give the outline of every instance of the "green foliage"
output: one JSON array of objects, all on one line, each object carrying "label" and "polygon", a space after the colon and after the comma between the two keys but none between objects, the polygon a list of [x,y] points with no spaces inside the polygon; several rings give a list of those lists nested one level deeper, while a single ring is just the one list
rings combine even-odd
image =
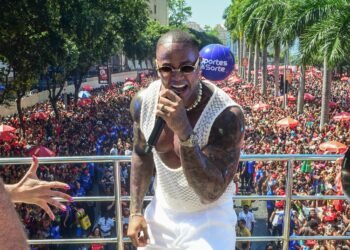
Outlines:
[{"label": "green foliage", "polygon": [[[43,66],[42,50],[44,50],[48,35],[48,31],[45,25],[48,22],[47,15],[44,11],[45,6],[52,2],[45,3],[42,0],[37,3],[22,0],[18,1],[5,1],[0,6],[0,11],[3,15],[2,20],[2,24],[0,27],[0,53],[2,57],[1,61],[5,61],[8,68],[3,70],[3,79],[5,80],[6,90],[7,93],[17,93],[19,98],[25,94],[25,92],[31,88],[33,83],[40,73]],[[12,77],[6,74],[11,71]]]},{"label": "green foliage", "polygon": [[126,54],[129,58],[141,60],[149,59],[152,60],[155,56],[155,50],[157,41],[161,35],[165,33],[170,30],[170,27],[162,25],[157,21],[148,18],[146,29],[141,33],[138,36],[133,42],[125,43],[124,46],[124,50]]},{"label": "green foliage", "polygon": [[91,66],[98,64],[102,64],[107,62],[110,56],[122,50],[123,46],[127,44],[132,44],[138,39],[138,35],[143,31],[146,25],[144,21],[148,15],[148,6],[145,0],[134,0],[130,1],[124,0],[106,0],[92,1],[77,0],[73,1],[65,1],[61,13],[62,19],[61,26],[66,34],[72,34],[71,38],[75,45],[78,51],[78,57],[77,64],[68,71],[68,75],[73,76],[75,88],[75,99],[78,99],[78,92],[82,82],[83,77],[87,72]]},{"label": "green foliage", "polygon": [[276,40],[279,41],[284,39],[281,37],[282,29],[283,31],[281,24],[283,21],[286,14],[289,10],[289,6],[288,1],[284,0],[267,0],[257,1],[249,0],[244,2],[244,10],[239,17],[238,21],[243,27],[244,33],[246,38],[248,42],[253,44],[257,40],[262,46],[266,46],[270,43]]},{"label": "green foliage", "polygon": [[[350,4],[340,0],[333,0],[331,4],[330,1],[325,1],[322,6],[317,5],[318,12],[318,16],[316,16],[314,22],[310,22],[309,25],[306,25],[305,29],[301,34],[301,60],[308,63],[317,62],[322,62],[325,56],[330,67],[334,67],[343,61],[348,55],[350,51],[350,47],[348,42],[350,38]],[[310,12],[315,11],[311,9]],[[322,16],[319,15],[321,11]]]},{"label": "green foliage", "polygon": [[[124,44],[132,43],[145,28],[148,15],[148,6],[145,0],[37,0],[33,1],[25,0],[17,1],[2,1],[0,8],[2,15],[2,24],[0,28],[0,52],[10,69],[15,72],[16,80],[6,89],[19,89],[13,85],[21,82],[24,93],[30,86],[30,82],[42,75],[48,79],[48,86],[51,90],[49,99],[56,100],[62,89],[67,76],[77,76],[76,89],[80,87],[82,77],[92,65],[106,62],[108,58],[116,52],[121,50]],[[48,70],[50,66],[61,69],[58,77],[50,78]],[[59,87],[57,93],[55,87]]]},{"label": "green foliage", "polygon": [[298,39],[300,43],[298,59],[293,59],[293,61],[305,65],[323,65],[324,80],[322,90],[321,127],[328,119],[329,114],[328,103],[330,96],[330,80],[327,76],[334,67],[346,64],[348,60],[347,58],[350,53],[350,46],[348,41],[350,40],[350,2],[343,0],[261,0],[244,0],[238,1],[234,0],[226,14],[226,25],[236,39],[244,37],[247,38],[247,42],[252,44],[256,40],[264,47],[272,43],[277,45],[281,41],[287,46],[291,44],[294,40]]},{"label": "green foliage", "polygon": [[[156,44],[161,35],[167,32],[172,29],[176,29],[177,27],[166,26],[162,25],[157,21],[148,18],[146,30],[139,34],[138,38],[133,42],[128,43],[124,44],[124,50],[128,58],[141,60],[145,60],[147,59],[152,61],[155,57],[156,48]],[[196,38],[199,43],[201,48],[209,44],[216,43],[223,43],[218,39],[216,35],[210,34],[210,32],[201,32],[185,27],[180,28],[189,32]],[[215,34],[215,31],[211,32]]]},{"label": "green foliage", "polygon": [[182,27],[191,16],[192,15],[192,11],[190,6],[187,6],[187,4],[185,0],[168,0],[169,10],[170,11],[169,22],[170,25],[176,27]]},{"label": "green foliage", "polygon": [[241,16],[247,4],[248,4],[246,0],[234,0],[225,12],[226,17],[225,20],[225,25],[227,29],[231,32],[231,37],[235,40],[243,36],[243,24],[241,20]]},{"label": "green foliage", "polygon": [[213,44],[222,44],[222,43],[218,37],[207,33],[205,32],[200,32],[196,30],[189,28],[189,32],[196,38],[199,43],[200,49],[206,46],[206,45]]},{"label": "green foliage", "polygon": [[281,41],[285,44],[291,44],[297,37],[300,41],[300,62],[310,64],[323,62],[324,54],[328,59],[329,66],[334,66],[343,61],[350,51],[348,40],[350,35],[349,29],[350,17],[349,1],[339,0],[266,0],[235,0],[225,12],[226,20],[225,25],[230,31],[234,38],[245,36],[248,43],[257,40],[262,44],[268,45],[275,41]]},{"label": "green foliage", "polygon": [[217,26],[213,28],[207,25],[204,27],[205,32],[210,36],[219,37],[219,31],[217,27]]}]

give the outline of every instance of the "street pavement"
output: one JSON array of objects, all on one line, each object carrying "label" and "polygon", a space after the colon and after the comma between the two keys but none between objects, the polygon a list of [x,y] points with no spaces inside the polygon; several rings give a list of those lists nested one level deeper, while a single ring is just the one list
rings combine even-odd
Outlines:
[{"label": "street pavement", "polygon": [[[256,222],[254,227],[253,236],[270,236],[270,233],[267,229],[266,222],[267,224],[267,218],[266,201],[258,201],[258,200],[253,203],[252,207],[257,209],[256,211],[252,211],[255,217]],[[263,250],[268,242],[253,242],[251,245],[251,250]],[[238,217],[239,212],[243,210],[240,208],[236,208],[235,210]],[[236,201],[236,206],[240,205],[240,201]]]},{"label": "street pavement", "polygon": [[[41,92],[22,98],[22,103],[21,101],[22,108],[30,107],[36,104],[36,103],[43,102],[49,100],[48,95],[49,97],[49,95],[48,91],[41,91]],[[135,78],[137,75],[137,71],[131,71],[129,72],[124,72],[113,74],[112,75],[112,82],[124,82],[127,77]],[[12,115],[17,113],[17,110],[16,103],[11,101],[10,106],[0,105],[0,112],[1,116],[3,116]],[[101,86],[98,82],[98,78],[96,77],[90,77],[92,78],[87,78],[87,81],[82,83],[82,87],[85,85],[89,84],[92,88],[97,88]],[[63,94],[68,93],[66,94],[73,93],[74,93],[74,85],[70,85],[66,87],[65,87],[61,94]]]}]

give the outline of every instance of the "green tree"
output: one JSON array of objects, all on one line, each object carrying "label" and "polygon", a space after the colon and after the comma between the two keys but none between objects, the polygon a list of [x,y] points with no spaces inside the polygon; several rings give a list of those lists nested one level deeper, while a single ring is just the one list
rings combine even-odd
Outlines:
[{"label": "green tree", "polygon": [[[18,1],[5,1],[0,6],[0,12],[3,14],[2,19],[2,24],[0,27],[0,50],[1,60],[7,64],[7,69],[3,69],[3,76],[5,87],[5,96],[9,94],[15,96],[18,113],[22,132],[24,132],[24,125],[21,105],[21,101],[26,91],[30,90],[33,84],[37,79],[44,65],[44,61],[41,55],[47,41],[46,37],[48,33],[44,25],[45,21],[43,17],[47,15],[42,8],[38,8],[36,4],[45,5],[44,1],[39,1],[35,3],[31,1],[20,0]],[[47,5],[51,5],[52,1],[47,1]],[[12,77],[10,80],[9,72],[12,72]]]},{"label": "green tree", "polygon": [[269,45],[273,44],[275,52],[275,93],[277,93],[278,85],[279,67],[281,43],[282,40],[285,44],[289,41],[284,41],[281,35],[284,28],[282,24],[286,14],[289,10],[289,6],[288,1],[277,0],[268,0],[256,1],[248,0],[243,2],[244,7],[237,21],[240,22],[243,27],[244,37],[246,37],[249,47],[255,46],[255,68],[254,83],[257,84],[257,78],[258,56],[262,51],[262,79],[261,90],[262,94],[266,94],[267,64],[267,55],[268,57],[267,49]]},{"label": "green tree", "polygon": [[206,45],[213,44],[222,44],[221,40],[216,36],[209,34],[205,32],[202,32],[189,28],[189,32],[196,38],[199,44],[200,49],[206,46]]},{"label": "green tree", "polygon": [[[250,21],[251,27],[248,26],[247,23],[254,10],[254,7],[258,5],[258,1],[244,0],[236,0],[232,1],[231,5],[225,9],[223,16],[225,19],[225,26],[230,32],[232,40],[237,43],[237,49],[236,53],[235,62],[237,64],[238,72],[242,77],[246,78],[247,81],[250,82],[252,77],[251,72],[252,65],[254,59],[254,67],[258,67],[258,61],[260,52],[259,47],[256,43],[256,32],[252,32],[255,26],[251,20]],[[249,74],[245,75],[245,68],[242,64],[244,58],[246,57],[247,49],[248,49],[248,73]],[[257,84],[258,77],[256,69],[255,71],[256,72],[255,77],[254,84]],[[250,28],[251,32],[246,31]]]},{"label": "green tree", "polygon": [[[141,33],[146,27],[145,21],[148,17],[148,7],[145,0],[110,0],[90,1],[77,0],[75,1],[65,1],[65,5],[62,8],[62,19],[61,26],[67,34],[72,34],[72,40],[77,48],[78,54],[78,58],[77,65],[68,74],[73,77],[75,89],[75,100],[77,100],[83,77],[85,76],[91,66],[107,62],[109,57],[116,53],[129,44],[133,44],[138,40]],[[141,49],[135,54],[139,55],[142,54],[142,47],[134,47],[134,49]]]},{"label": "green tree", "polygon": [[172,26],[179,27],[183,26],[186,22],[191,16],[192,14],[192,10],[190,6],[187,6],[187,4],[185,0],[168,0],[168,4],[170,12],[169,20],[169,24]]},{"label": "green tree", "polygon": [[214,36],[219,38],[219,31],[217,27],[215,27],[213,28],[207,25],[204,26],[205,33],[206,33],[211,36]]},{"label": "green tree", "polygon": [[350,3],[339,0],[334,0],[331,5],[324,5],[325,10],[327,13],[324,18],[323,18],[309,27],[301,37],[301,60],[307,60],[308,58],[323,57],[323,73],[322,96],[321,116],[320,127],[323,127],[329,120],[329,103],[331,96],[331,86],[332,72],[336,65],[347,57],[350,52],[350,46],[348,42],[350,38]]},{"label": "green tree", "polygon": [[[286,49],[296,40],[300,40],[300,48],[299,63],[301,66],[301,76],[298,97],[298,113],[303,113],[303,98],[305,86],[305,69],[307,65],[323,64],[323,73],[324,77],[323,81],[322,94],[321,127],[328,122],[329,116],[329,112],[328,103],[331,97],[330,92],[331,72],[338,66],[342,65],[349,53],[349,20],[349,2],[341,0],[297,0],[293,1],[285,0],[264,0],[260,1],[248,0],[234,1],[226,12],[226,25],[237,40],[242,44],[246,37],[248,44],[255,45],[255,56],[256,62],[259,51],[259,43],[263,49],[263,57],[266,57],[266,46],[273,44],[275,51],[275,63],[277,64],[279,60],[279,52],[282,43]],[[264,67],[266,63],[263,63],[263,72],[265,72]],[[257,70],[257,63],[255,66],[255,73]],[[238,58],[242,57],[240,52]],[[239,46],[242,51],[243,46]],[[276,65],[276,75],[278,68]]]},{"label": "green tree", "polygon": [[311,0],[300,1],[292,1],[292,11],[290,11],[287,19],[284,32],[300,39],[300,52],[301,76],[298,97],[298,113],[303,113],[303,98],[305,86],[305,69],[306,65],[323,64],[322,102],[320,128],[329,121],[329,110],[328,103],[331,97],[331,71],[344,60],[349,52],[348,43],[346,42],[349,38],[348,28],[349,26],[349,5],[348,1],[336,0],[327,0],[323,1]]},{"label": "green tree", "polygon": [[11,72],[11,68],[8,64],[7,59],[6,57],[0,55],[0,60],[3,64],[1,68],[0,69],[0,84],[1,88],[0,95],[0,104],[3,105],[10,105],[9,100],[14,98],[10,98],[13,97],[13,94],[10,88],[11,83],[10,76]]},{"label": "green tree", "polygon": [[[73,76],[75,80],[76,97],[84,75],[92,65],[103,63],[112,55],[122,48],[122,43],[130,43],[138,38],[139,33],[145,28],[145,20],[148,16],[146,0],[105,0],[91,1],[75,0],[71,1],[47,0],[30,1],[26,0],[6,1],[0,6],[0,11],[4,13],[0,30],[0,53],[8,62],[10,69],[23,79],[26,74],[30,79],[41,77],[45,79],[49,93],[49,99],[58,118],[57,102],[68,76]],[[26,72],[20,72],[23,68]]]},{"label": "green tree", "polygon": [[172,28],[169,26],[161,25],[158,21],[149,19],[151,20],[148,21],[147,27],[143,33],[142,32],[141,39],[144,40],[146,53],[145,54],[145,59],[149,60],[152,64],[152,68],[155,57],[155,53],[156,47],[157,42],[161,35],[169,31]]},{"label": "green tree", "polygon": [[77,66],[79,55],[79,51],[77,45],[74,40],[74,34],[66,32],[64,23],[65,23],[64,13],[66,13],[70,5],[67,5],[67,1],[52,0],[52,2],[48,3],[47,2],[36,6],[37,15],[40,15],[42,20],[46,20],[42,24],[47,31],[40,55],[43,61],[42,72],[42,77],[46,80],[46,84],[49,95],[49,100],[55,113],[56,118],[59,119],[59,110],[57,106],[57,103],[65,84],[67,78],[72,70]]},{"label": "green tree", "polygon": [[[300,0],[296,1],[291,1],[290,3],[291,7],[284,21],[283,28],[284,26],[284,31],[282,36],[289,40],[300,39],[307,30],[311,26],[323,19],[329,14],[334,6],[332,1],[321,1],[311,0],[303,1]],[[320,61],[315,59],[320,56],[310,55],[302,57],[301,58],[299,54],[299,62],[301,75],[299,83],[298,99],[297,106],[297,111],[299,114],[303,113],[304,100],[305,84],[305,69],[307,64],[314,64]]]},{"label": "green tree", "polygon": [[148,19],[146,28],[138,36],[134,41],[135,42],[124,43],[124,50],[128,58],[135,60],[141,60],[139,61],[145,60],[147,65],[147,61],[151,62],[153,68],[153,63],[155,56],[155,50],[157,41],[161,35],[165,33],[170,30],[170,27],[162,25],[156,20]]}]

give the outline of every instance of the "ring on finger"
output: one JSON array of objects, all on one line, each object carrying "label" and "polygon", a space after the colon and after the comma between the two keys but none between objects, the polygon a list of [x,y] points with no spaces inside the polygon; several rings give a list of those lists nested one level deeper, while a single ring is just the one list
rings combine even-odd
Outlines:
[{"label": "ring on finger", "polygon": [[163,103],[160,110],[163,112],[166,112],[165,105]]}]

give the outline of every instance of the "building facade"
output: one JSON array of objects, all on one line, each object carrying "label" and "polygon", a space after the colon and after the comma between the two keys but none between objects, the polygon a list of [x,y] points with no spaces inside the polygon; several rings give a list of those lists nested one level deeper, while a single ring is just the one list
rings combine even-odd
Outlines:
[{"label": "building facade", "polygon": [[[111,57],[110,62],[112,66],[113,72],[119,72],[121,71],[136,70],[148,68],[145,62],[141,62],[137,60],[128,60],[123,53],[122,53]],[[148,0],[147,2],[149,6],[149,12],[150,16],[153,20],[157,20],[161,25],[167,25],[169,24],[168,11],[168,1],[166,0]],[[148,65],[150,65],[149,63],[148,61]]]},{"label": "building facade", "polygon": [[168,13],[168,1],[166,0],[149,0],[148,2],[150,11],[150,15],[154,20],[158,20],[160,24],[164,25],[168,25],[169,24]]}]

